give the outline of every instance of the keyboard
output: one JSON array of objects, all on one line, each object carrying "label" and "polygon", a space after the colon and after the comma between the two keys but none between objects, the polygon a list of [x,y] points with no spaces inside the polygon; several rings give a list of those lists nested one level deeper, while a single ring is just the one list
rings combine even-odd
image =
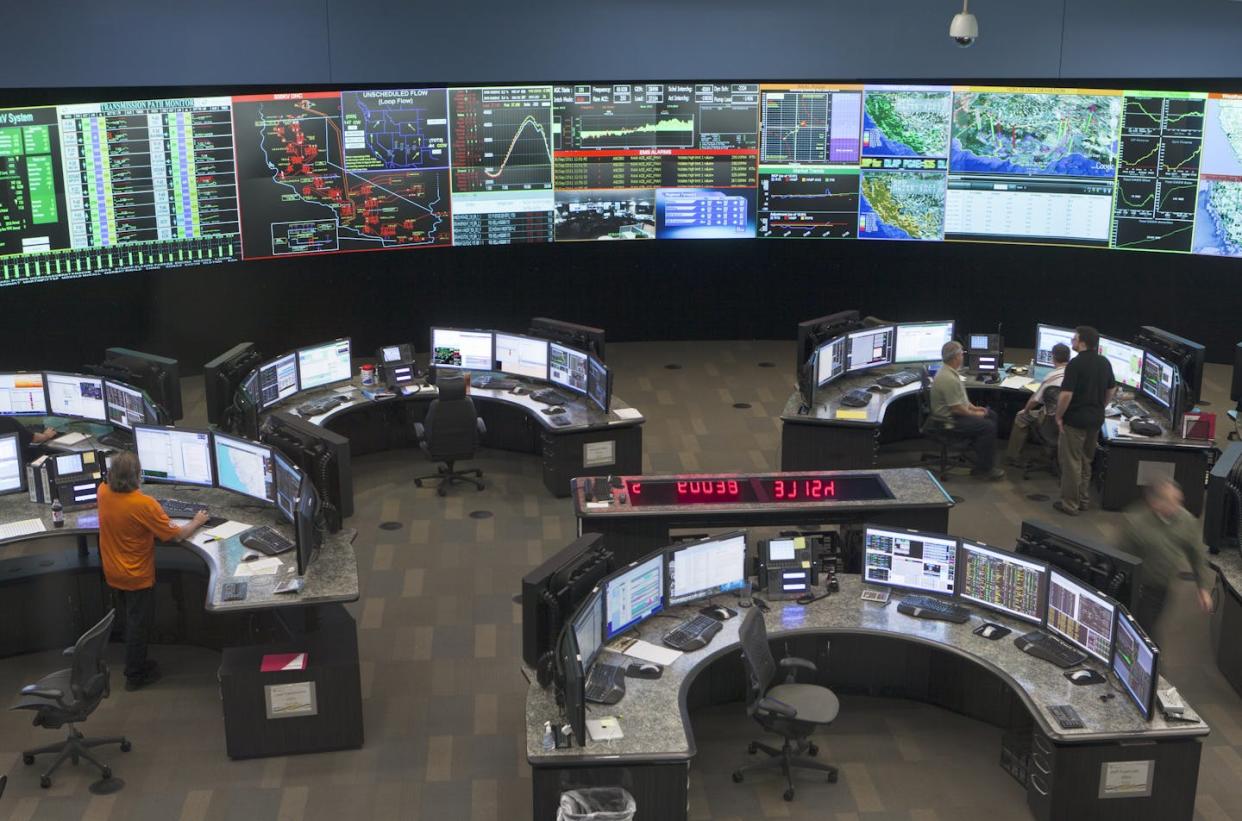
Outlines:
[{"label": "keyboard", "polygon": [[584,697],[586,701],[608,705],[615,704],[623,698],[626,692],[625,683],[625,672],[623,667],[597,661],[591,668],[584,686]]},{"label": "keyboard", "polygon": [[269,556],[277,555],[292,550],[295,546],[294,542],[287,539],[268,526],[258,526],[244,532],[240,536],[240,540],[244,546]]},{"label": "keyboard", "polygon": [[107,447],[118,449],[126,449],[133,446],[133,438],[131,434],[116,431],[96,438],[98,443]]},{"label": "keyboard", "polygon": [[12,522],[0,523],[0,540],[13,539],[46,531],[46,527],[41,519],[32,518]]},{"label": "keyboard", "polygon": [[1083,663],[1087,658],[1087,654],[1040,630],[1036,630],[1016,638],[1014,643],[1021,650],[1033,656],[1050,662],[1063,669]]},{"label": "keyboard", "polygon": [[911,384],[920,379],[919,374],[912,371],[904,370],[896,373],[883,376],[876,380],[878,384],[885,387],[900,387]]},{"label": "keyboard", "polygon": [[188,502],[176,499],[158,499],[156,500],[167,515],[171,518],[190,519],[199,511],[208,511],[208,506],[204,504]]},{"label": "keyboard", "polygon": [[1121,413],[1127,417],[1144,416],[1146,412],[1135,400],[1128,400],[1115,405]]},{"label": "keyboard", "polygon": [[571,400],[551,389],[543,389],[529,394],[530,398],[539,402],[552,405],[563,405]]},{"label": "keyboard", "polygon": [[663,641],[667,646],[680,651],[687,652],[699,649],[707,645],[716,634],[720,631],[722,624],[715,619],[705,615],[698,615],[681,623],[663,637]]},{"label": "keyboard", "polygon": [[338,394],[308,401],[297,406],[297,411],[301,416],[306,417],[320,415],[329,411],[336,407],[349,401],[344,397]]},{"label": "keyboard", "polygon": [[1052,705],[1047,707],[1062,729],[1083,729],[1085,725],[1078,713],[1072,705]]},{"label": "keyboard", "polygon": [[502,379],[491,379],[484,382],[477,383],[479,388],[485,388],[495,390],[511,390],[519,385],[518,381]]},{"label": "keyboard", "polygon": [[947,621],[960,624],[969,621],[971,611],[966,608],[950,604],[934,598],[921,596],[910,596],[901,600],[898,604],[898,612],[918,618]]},{"label": "keyboard", "polygon": [[552,416],[549,418],[549,422],[556,427],[564,427],[573,424],[572,420],[567,416],[561,415],[559,416]]},{"label": "keyboard", "polygon": [[840,404],[849,407],[864,407],[870,404],[872,393],[862,388],[847,391],[840,399]]}]

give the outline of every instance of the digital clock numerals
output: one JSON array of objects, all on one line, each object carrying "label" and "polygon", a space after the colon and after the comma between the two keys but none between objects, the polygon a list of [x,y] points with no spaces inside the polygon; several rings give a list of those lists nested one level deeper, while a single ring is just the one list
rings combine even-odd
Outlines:
[{"label": "digital clock numerals", "polygon": [[722,502],[737,501],[740,497],[739,483],[735,480],[705,480],[701,481],[676,481],[677,498],[681,501],[701,502],[708,501],[718,501]]},{"label": "digital clock numerals", "polygon": [[800,499],[811,500],[834,499],[836,495],[835,480],[807,479],[778,479],[771,482],[772,497],[774,500],[791,501]]}]

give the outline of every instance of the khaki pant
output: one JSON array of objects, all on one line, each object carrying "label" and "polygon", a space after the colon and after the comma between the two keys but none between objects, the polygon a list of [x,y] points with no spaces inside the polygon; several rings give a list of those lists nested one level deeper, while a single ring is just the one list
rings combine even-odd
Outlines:
[{"label": "khaki pant", "polygon": [[1046,410],[1039,406],[1034,412],[1029,414],[1024,410],[1020,411],[1015,415],[1007,446],[1007,457],[1011,460],[1018,460],[1025,445],[1029,438],[1029,430],[1042,424]]},{"label": "khaki pant", "polygon": [[1098,429],[1084,430],[1065,424],[1060,433],[1058,444],[1058,459],[1060,464],[1061,500],[1064,506],[1074,511],[1087,508],[1090,501],[1090,487],[1093,459],[1098,443]]}]

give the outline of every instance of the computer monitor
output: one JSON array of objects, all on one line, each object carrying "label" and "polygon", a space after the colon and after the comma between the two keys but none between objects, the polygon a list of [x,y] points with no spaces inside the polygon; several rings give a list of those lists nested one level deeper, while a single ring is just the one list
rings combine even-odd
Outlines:
[{"label": "computer monitor", "polygon": [[47,399],[44,386],[44,378],[42,373],[0,373],[0,415],[29,415],[42,416],[47,415]]},{"label": "computer monitor", "polygon": [[302,472],[298,466],[278,450],[273,448],[274,498],[276,506],[284,521],[291,524],[295,523],[295,511],[303,476]]},{"label": "computer monitor", "polygon": [[665,553],[661,552],[646,560],[633,563],[604,582],[603,587],[605,596],[606,618],[605,640],[609,640],[664,608]]},{"label": "computer monitor", "polygon": [[267,445],[216,432],[214,436],[214,452],[218,487],[263,501],[275,502],[275,486],[273,449]]},{"label": "computer monitor", "polygon": [[290,397],[301,390],[297,364],[297,353],[289,353],[261,365],[257,368],[258,377],[259,407],[264,410]]},{"label": "computer monitor", "polygon": [[897,324],[896,329],[896,338],[893,358],[893,362],[898,364],[931,361],[940,363],[942,356],[942,346],[953,339],[955,324],[953,320]]},{"label": "computer monitor", "polygon": [[796,368],[801,369],[814,353],[817,346],[825,339],[844,335],[847,331],[857,327],[860,320],[860,313],[856,308],[798,322],[796,330]]},{"label": "computer monitor", "polygon": [[513,334],[496,332],[494,344],[494,363],[491,369],[515,375],[546,381],[548,377],[548,340]]},{"label": "computer monitor", "polygon": [[612,382],[612,372],[599,360],[593,355],[588,355],[588,375],[587,394],[592,403],[602,412],[607,413],[610,407],[613,383]]},{"label": "computer monitor", "polygon": [[976,542],[960,538],[957,583],[960,598],[1029,622],[1040,624],[1044,621],[1047,583],[1047,568],[1043,564],[1018,557],[1011,553]]},{"label": "computer monitor", "polygon": [[603,645],[603,593],[597,588],[589,594],[571,619],[571,623],[579,651],[579,656],[584,669],[589,669],[598,655]]},{"label": "computer monitor", "polygon": [[604,329],[545,317],[533,317],[530,322],[528,331],[530,335],[564,343],[592,353],[602,361],[606,361],[606,334]]},{"label": "computer monitor", "polygon": [[586,712],[584,667],[580,660],[580,653],[575,632],[567,621],[559,635],[556,644],[556,658],[557,684],[562,697],[562,702],[565,719],[570,726],[579,746],[586,746]]},{"label": "computer monitor", "polygon": [[888,365],[892,363],[893,353],[894,327],[889,325],[863,329],[848,334],[848,370],[852,372],[863,369]]},{"label": "computer monitor", "polygon": [[316,557],[321,546],[322,534],[319,521],[320,498],[309,476],[303,475],[298,493],[294,522],[297,568],[298,576],[305,576],[310,566]]},{"label": "computer monitor", "polygon": [[104,397],[103,380],[97,377],[75,374],[44,372],[44,379],[48,412],[52,416],[72,417],[101,422],[107,422],[106,407]]},{"label": "computer monitor", "polygon": [[297,351],[299,379],[301,390],[307,390],[339,382],[348,381],[351,377],[351,339],[343,338],[301,349]]},{"label": "computer monitor", "polygon": [[551,341],[549,345],[549,380],[554,383],[580,394],[586,393],[588,377],[587,370],[587,354]]},{"label": "computer monitor", "polygon": [[1124,607],[1118,607],[1111,668],[1145,720],[1150,720],[1153,712],[1158,680],[1159,649],[1143,630],[1131,614]]},{"label": "computer monitor", "polygon": [[492,370],[494,361],[494,334],[488,330],[468,330],[437,328],[431,328],[431,365],[435,368],[460,368],[487,371]]},{"label": "computer monitor", "polygon": [[1143,368],[1141,392],[1166,409],[1171,407],[1174,397],[1175,379],[1178,371],[1173,365],[1147,350],[1143,362]]},{"label": "computer monitor", "polygon": [[1120,384],[1133,389],[1139,389],[1142,379],[1144,351],[1140,348],[1109,337],[1101,336],[1099,340],[1099,353],[1110,361],[1115,381]]},{"label": "computer monitor", "polygon": [[847,365],[847,344],[848,340],[846,336],[840,336],[829,340],[820,345],[815,353],[816,387],[822,387],[828,384],[845,373]]},{"label": "computer monitor", "polygon": [[54,456],[55,470],[57,476],[67,476],[83,472],[84,463],[82,453],[71,453]]},{"label": "computer monitor", "polygon": [[972,352],[980,352],[999,351],[1001,346],[1001,337],[999,334],[987,333],[970,333],[967,338],[966,350]]},{"label": "computer monitor", "polygon": [[158,424],[159,420],[148,416],[148,405],[142,391],[125,384],[104,379],[104,389],[108,423],[132,431],[134,424]]},{"label": "computer monitor", "polygon": [[211,450],[211,432],[204,430],[142,425],[134,425],[135,447],[140,461],[142,478],[147,481],[187,484],[211,487],[215,484]]},{"label": "computer monitor", "polygon": [[0,434],[0,495],[19,492],[25,489],[25,472],[22,460],[20,439],[18,433]]},{"label": "computer monitor", "polygon": [[1056,568],[1050,568],[1049,573],[1046,628],[1051,632],[1063,638],[1106,664],[1110,662],[1112,649],[1116,604],[1109,599]]},{"label": "computer monitor", "polygon": [[747,556],[746,533],[733,532],[721,536],[713,537],[673,547],[668,550],[668,605],[674,606],[742,588],[747,580],[746,560]]},{"label": "computer monitor", "polygon": [[1037,326],[1036,338],[1035,365],[1053,367],[1055,364],[1052,355],[1052,348],[1059,343],[1065,344],[1070,350],[1070,359],[1077,355],[1072,344],[1075,331],[1071,329],[1048,325],[1041,324]]},{"label": "computer monitor", "polygon": [[864,546],[863,567],[864,581],[868,583],[929,593],[953,596],[955,591],[958,543],[957,538],[943,534],[922,533],[907,529],[866,526],[864,530]]}]

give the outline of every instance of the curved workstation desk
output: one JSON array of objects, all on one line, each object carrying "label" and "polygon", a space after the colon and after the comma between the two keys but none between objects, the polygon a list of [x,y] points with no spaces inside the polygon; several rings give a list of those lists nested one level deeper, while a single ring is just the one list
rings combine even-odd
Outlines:
[{"label": "curved workstation desk", "polygon": [[[840,401],[847,391],[872,385],[882,376],[902,369],[902,365],[848,375],[831,384],[812,408],[805,405],[800,391],[792,393],[782,413],[781,469],[787,471],[874,467],[882,443],[918,437],[918,396],[923,389],[920,381],[876,393],[869,404],[860,408],[847,407]],[[1161,435],[1145,436],[1130,433],[1128,422],[1122,417],[1107,418],[1101,432],[1100,464],[1102,508],[1118,511],[1139,497],[1139,486],[1148,475],[1170,475],[1184,487],[1186,507],[1197,516],[1202,512],[1204,479],[1218,453],[1212,440],[1186,439],[1169,429],[1167,412],[1137,392],[1133,399],[1149,416],[1161,418]],[[1015,376],[997,383],[981,382],[968,372],[964,382],[970,401],[997,412],[999,438],[1007,438],[1014,418],[1049,369],[1036,366],[1029,379]]]},{"label": "curved workstation desk", "polygon": [[[985,619],[1012,628],[1011,636],[993,641],[972,633],[984,619],[976,612],[965,625],[919,619],[899,613],[894,602],[884,605],[860,600],[861,584],[857,576],[840,577],[840,592],[807,605],[773,601],[764,617],[774,656],[800,656],[816,664],[815,682],[842,691],[921,700],[993,724],[1030,743],[1026,788],[1029,805],[1036,819],[1086,818],[1125,821],[1188,819],[1192,818],[1202,739],[1210,730],[1201,720],[1171,723],[1159,715],[1147,722],[1124,695],[1101,701],[1109,685],[1079,686],[1068,681],[1061,670],[1016,648],[1012,639],[1029,627],[991,611]],[[737,720],[761,732],[744,711],[745,679],[738,637],[741,616],[725,621],[719,634],[703,649],[682,654],[656,679],[627,678],[625,698],[613,707],[594,707],[594,716],[618,715],[623,738],[543,751],[543,723],[561,715],[552,692],[532,683],[527,695],[527,757],[533,771],[533,818],[553,818],[561,791],[578,787],[619,785],[633,793],[642,819],[686,819],[688,774],[697,752],[691,720],[696,709],[715,704],[737,702]],[[1062,730],[1047,707],[1072,704],[1086,726]],[[658,645],[669,623],[651,619],[639,626],[640,637]],[[669,611],[673,617],[693,615],[691,610],[712,602],[737,607],[736,596],[727,594]],[[1106,666],[1092,658],[1086,665],[1108,676]],[[831,742],[831,726],[816,737]],[[739,764],[746,760],[740,746],[736,751]]]},{"label": "curved workstation desk", "polygon": [[1242,551],[1235,547],[1230,547],[1208,557],[1208,562],[1218,575],[1213,592],[1214,607],[1211,622],[1211,639],[1218,668],[1235,690],[1242,694],[1242,645],[1236,640],[1242,630]]},{"label": "curved workstation desk", "polygon": [[[488,429],[481,439],[483,446],[540,455],[544,485],[557,497],[569,496],[571,477],[642,472],[642,414],[614,396],[607,414],[584,398],[566,393],[565,413],[551,416],[542,412],[549,406],[531,399],[528,391],[548,387],[548,383],[529,383],[507,374],[471,370],[470,396]],[[268,409],[291,412],[309,401],[337,393],[346,400],[325,413],[307,416],[305,420],[342,436],[349,440],[351,456],[417,445],[413,423],[423,421],[431,401],[439,394],[434,385],[411,385],[392,393],[366,388],[374,398],[369,397],[357,377],[346,385],[303,392]],[[528,392],[517,395],[509,388],[488,388],[487,383],[493,379],[519,385]]]}]

